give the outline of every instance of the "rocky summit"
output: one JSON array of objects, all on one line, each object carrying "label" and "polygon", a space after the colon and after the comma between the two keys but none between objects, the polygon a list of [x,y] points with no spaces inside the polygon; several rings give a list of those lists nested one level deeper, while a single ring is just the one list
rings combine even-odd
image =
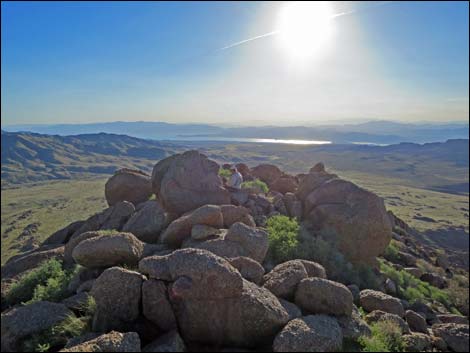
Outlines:
[{"label": "rocky summit", "polygon": [[[321,352],[368,349],[376,343],[378,329],[397,340],[396,349],[405,351],[468,351],[469,333],[468,319],[451,311],[449,301],[441,295],[449,285],[451,269],[443,254],[439,254],[438,264],[444,265],[447,276],[417,268],[416,258],[432,258],[410,238],[404,224],[386,209],[380,197],[328,171],[322,163],[306,168],[306,174],[291,175],[268,163],[251,168],[241,163],[235,165],[248,183],[237,189],[228,187],[219,164],[194,150],[162,159],[154,166],[152,175],[129,169],[120,169],[107,181],[104,192],[109,207],[85,220],[78,220],[53,234],[38,248],[10,259],[2,268],[2,309],[1,332],[2,351],[41,351],[134,352],[234,351]],[[431,293],[412,301],[406,289],[415,282]],[[392,238],[406,245],[393,253],[389,251]]]}]

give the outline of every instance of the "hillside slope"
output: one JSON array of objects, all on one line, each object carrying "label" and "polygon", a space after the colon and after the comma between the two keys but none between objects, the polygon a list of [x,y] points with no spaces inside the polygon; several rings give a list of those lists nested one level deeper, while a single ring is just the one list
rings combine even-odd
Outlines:
[{"label": "hillside slope", "polygon": [[88,174],[111,174],[119,167],[134,167],[149,171],[151,164],[147,161],[163,158],[179,149],[174,146],[154,141],[147,141],[123,135],[103,134],[105,133],[70,136],[47,135],[28,133],[11,133],[2,131],[2,141],[1,145],[2,185],[9,183],[20,183],[54,179],[67,179]]}]

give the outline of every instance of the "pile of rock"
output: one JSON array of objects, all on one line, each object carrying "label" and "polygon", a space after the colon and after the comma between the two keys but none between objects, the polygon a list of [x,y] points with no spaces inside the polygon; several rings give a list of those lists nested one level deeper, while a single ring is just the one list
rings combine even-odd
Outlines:
[{"label": "pile of rock", "polygon": [[[243,165],[236,165],[244,176],[262,179],[272,188],[269,195],[230,192],[224,188],[218,173],[219,165],[196,151],[189,151],[163,160],[156,164],[151,177],[132,170],[120,170],[106,183],[106,196],[110,207],[84,221],[76,222],[55,233],[38,249],[11,259],[2,270],[2,295],[8,283],[51,257],[63,260],[66,265],[78,264],[82,267],[69,284],[70,297],[59,303],[41,302],[29,305],[11,307],[2,313],[2,351],[20,350],[22,340],[50,328],[69,315],[74,315],[90,295],[97,302],[90,333],[69,341],[62,351],[175,351],[224,349],[230,351],[251,349],[280,351],[337,351],[342,349],[344,339],[353,339],[370,334],[368,324],[384,319],[391,320],[400,325],[410,347],[438,347],[459,350],[468,338],[468,324],[448,316],[434,319],[421,308],[405,308],[400,300],[381,292],[363,291],[329,280],[323,266],[311,261],[293,260],[277,265],[269,271],[265,261],[269,245],[268,233],[261,226],[270,215],[283,214],[310,225],[312,231],[334,239],[346,256],[353,261],[370,263],[384,250],[391,238],[391,222],[381,199],[369,192],[326,172],[320,163],[307,174],[295,177],[287,175],[274,166],[263,165],[250,169]],[[364,322],[355,304],[355,300],[369,313]],[[156,200],[148,200],[153,192]]]}]

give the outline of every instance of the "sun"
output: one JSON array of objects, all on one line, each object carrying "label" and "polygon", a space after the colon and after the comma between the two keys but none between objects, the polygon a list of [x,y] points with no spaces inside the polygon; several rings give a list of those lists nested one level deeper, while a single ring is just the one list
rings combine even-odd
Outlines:
[{"label": "sun", "polygon": [[305,60],[320,54],[331,37],[332,31],[333,10],[329,1],[296,1],[286,3],[281,9],[279,15],[278,32],[281,46],[286,52],[290,56],[296,59]]}]

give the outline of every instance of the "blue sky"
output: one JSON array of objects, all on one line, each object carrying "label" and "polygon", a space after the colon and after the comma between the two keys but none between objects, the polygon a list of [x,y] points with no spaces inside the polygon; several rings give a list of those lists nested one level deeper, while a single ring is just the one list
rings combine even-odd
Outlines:
[{"label": "blue sky", "polygon": [[406,121],[455,121],[468,119],[469,73],[469,11],[467,2],[390,2],[335,2],[329,5],[334,13],[348,13],[332,21],[333,33],[316,56],[299,62],[293,61],[274,35],[225,50],[218,49],[236,42],[273,31],[277,28],[284,3],[232,2],[69,2],[2,2],[1,124],[90,122],[124,120],[284,125],[297,123],[308,124],[379,119]]}]

